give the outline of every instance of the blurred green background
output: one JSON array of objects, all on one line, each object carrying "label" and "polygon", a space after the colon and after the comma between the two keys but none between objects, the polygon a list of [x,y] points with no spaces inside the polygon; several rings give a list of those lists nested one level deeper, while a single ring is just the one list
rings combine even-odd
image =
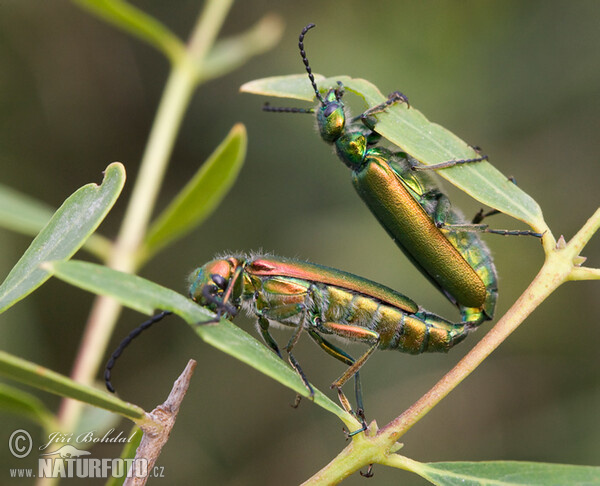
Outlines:
[{"label": "blurred green background", "polygon": [[[225,24],[224,35],[239,33],[270,11],[284,18],[287,28],[278,48],[255,59],[238,71],[201,87],[189,109],[173,155],[158,209],[166,205],[236,122],[246,123],[249,135],[248,160],[231,194],[202,228],[157,256],[143,271],[142,276],[184,293],[188,273],[220,252],[261,249],[340,268],[388,285],[449,318],[458,318],[456,310],[409,264],[354,193],[348,171],[316,134],[311,117],[261,112],[262,98],[237,93],[240,85],[255,78],[303,72],[297,49],[297,33],[310,21],[319,26],[306,37],[306,49],[314,71],[326,75],[345,74],[370,80],[385,93],[400,89],[420,111],[488,154],[492,163],[538,201],[553,232],[569,238],[597,208],[600,173],[597,136],[600,125],[600,3],[593,1],[496,1],[346,2],[245,0],[237,3]],[[133,181],[169,67],[157,52],[66,2],[18,1],[0,4],[0,181],[56,207],[80,185],[99,180],[108,162],[120,160]],[[600,465],[599,283],[576,282],[561,287],[475,373],[404,437],[404,455],[423,461],[506,459]],[[201,342],[184,323],[172,317],[135,343],[116,367],[114,382],[122,397],[149,409],[162,401],[189,357],[200,363],[170,441],[159,460],[169,484],[188,484],[193,477],[203,484],[254,485],[299,484],[327,463],[345,444],[339,420],[306,401],[292,410],[294,393]],[[94,296],[52,279],[30,297],[0,316],[3,349],[68,375]],[[391,352],[375,353],[362,372],[368,417],[383,425],[415,401],[470,349],[488,328],[489,323],[448,355],[409,356]],[[544,258],[536,239],[485,236],[494,254],[501,285],[497,316],[501,316],[532,279]],[[134,2],[186,39],[201,7],[201,1]],[[324,391],[344,368],[306,340],[301,340],[296,354],[310,380]],[[0,275],[5,276],[27,247],[31,239],[0,230]],[[372,484],[425,484],[423,480],[403,472],[377,467]],[[131,183],[99,231],[114,237],[131,188]],[[113,345],[146,317],[126,309],[119,322]],[[28,422],[3,415],[0,428],[2,442],[18,427],[42,434]],[[454,203],[470,216],[480,208],[479,204],[445,185]],[[597,235],[584,252],[590,266],[600,267],[600,240]],[[499,215],[490,222],[497,228],[522,228],[522,223]],[[4,478],[8,467],[21,467],[5,448],[0,461]],[[94,451],[94,457],[117,457],[119,446],[104,446]],[[54,411],[59,399],[39,393]],[[240,317],[238,324],[253,333],[251,320]],[[364,484],[358,474],[345,484]],[[354,98],[355,113],[364,107]],[[124,421],[116,429],[130,430]]]}]

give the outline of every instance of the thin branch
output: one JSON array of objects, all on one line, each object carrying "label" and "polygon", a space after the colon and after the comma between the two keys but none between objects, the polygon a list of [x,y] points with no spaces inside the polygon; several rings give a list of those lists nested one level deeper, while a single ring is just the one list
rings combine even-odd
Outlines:
[{"label": "thin branch", "polygon": [[586,223],[567,245],[563,239],[557,244],[550,232],[546,233],[543,242],[546,253],[546,261],[538,274],[527,289],[509,310],[469,353],[433,387],[407,410],[379,431],[375,437],[358,434],[353,440],[335,459],[303,484],[335,484],[367,464],[372,463],[388,464],[406,469],[407,459],[393,456],[398,447],[397,440],[422,418],[484,361],[558,286],[575,276],[597,276],[597,270],[576,266],[580,252],[600,226],[600,209]]},{"label": "thin branch", "polygon": [[571,272],[569,276],[569,280],[573,281],[580,280],[600,280],[600,268],[576,267]]},{"label": "thin branch", "polygon": [[153,411],[146,414],[146,418],[138,424],[144,433],[140,444],[136,452],[136,456],[123,486],[141,486],[145,485],[149,475],[169,437],[177,416],[179,409],[188,389],[190,381],[197,363],[193,360],[189,360],[187,366],[175,383],[168,398],[163,404],[156,407]]},{"label": "thin branch", "polygon": [[[207,43],[197,54],[188,48],[185,57],[178,56],[172,67],[149,137],[142,160],[139,172],[115,243],[107,263],[111,268],[130,273],[136,270],[136,256],[142,244],[182,120],[199,78],[195,62],[201,64],[201,60],[197,56],[203,56],[210,47]],[[99,295],[95,300],[92,312],[89,317],[71,376],[76,381],[90,385],[94,380],[122,307],[112,299]],[[190,39],[196,39],[203,36],[196,29],[205,28],[206,21],[212,25],[210,34],[205,39],[206,43],[213,41],[216,34],[212,31],[219,28],[230,6],[230,1],[211,0],[206,7],[211,18],[204,20],[201,14]],[[83,406],[78,402],[66,400],[60,407],[59,420],[64,430],[72,430],[80,420]]]}]

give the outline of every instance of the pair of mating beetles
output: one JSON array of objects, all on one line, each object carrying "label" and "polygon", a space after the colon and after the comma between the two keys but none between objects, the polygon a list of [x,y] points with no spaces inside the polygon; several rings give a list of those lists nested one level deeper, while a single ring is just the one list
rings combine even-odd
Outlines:
[{"label": "pair of mating beetles", "polygon": [[[392,93],[386,101],[348,120],[342,99],[344,92],[342,84],[324,94],[320,93],[304,50],[304,36],[315,24],[308,24],[299,36],[300,53],[319,104],[313,109],[263,107],[266,112],[315,113],[320,134],[324,141],[333,145],[340,160],[351,169],[353,186],[377,219],[400,248],[417,267],[460,311],[462,321],[455,323],[423,309],[411,299],[385,286],[339,270],[291,259],[261,255],[232,255],[213,260],[191,274],[189,298],[216,313],[215,323],[222,317],[232,318],[243,308],[257,319],[258,328],[266,344],[281,357],[280,348],[269,332],[272,321],[293,328],[294,332],[285,349],[290,363],[302,379],[311,396],[314,391],[291,351],[303,331],[329,354],[349,367],[332,385],[338,392],[342,405],[351,413],[351,408],[340,388],[351,378],[355,378],[356,414],[365,425],[359,371],[369,356],[377,349],[395,349],[412,354],[447,351],[483,322],[493,318],[498,291],[496,271],[489,251],[479,236],[481,231],[509,235],[541,235],[527,231],[492,230],[481,223],[481,213],[469,224],[425,171],[443,169],[460,164],[480,162],[488,157],[451,161],[425,167],[404,152],[393,152],[378,145],[382,135],[377,133],[375,115],[398,103],[408,104],[407,98],[399,92]],[[111,368],[125,346],[140,332],[169,313],[163,311],[132,332],[112,356],[105,373],[107,387],[114,392],[110,381]],[[327,339],[329,335],[369,345],[367,351],[356,360]]]}]

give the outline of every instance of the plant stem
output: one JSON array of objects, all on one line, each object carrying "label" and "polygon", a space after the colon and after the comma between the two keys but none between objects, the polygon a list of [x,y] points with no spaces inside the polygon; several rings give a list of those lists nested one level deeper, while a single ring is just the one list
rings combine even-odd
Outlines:
[{"label": "plant stem", "polygon": [[566,281],[578,278],[589,278],[590,270],[593,275],[595,270],[575,266],[575,262],[584,246],[600,227],[600,208],[586,223],[567,245],[559,241],[558,246],[549,231],[545,236],[544,247],[546,251],[546,260],[539,273],[526,290],[510,309],[467,355],[434,386],[407,410],[379,431],[375,437],[367,437],[362,434],[357,435],[351,444],[347,447],[333,460],[304,484],[336,484],[349,475],[371,462],[375,462],[405,469],[410,460],[400,460],[393,454],[396,441],[431,410],[438,403],[455,388],[489,356],[556,288]]},{"label": "plant stem", "polygon": [[457,365],[451,370],[431,389],[406,411],[382,429],[380,433],[393,443],[407,431],[426,414],[484,361],[559,285],[564,282],[570,270],[570,265],[562,265],[553,258],[548,258],[545,264],[528,288],[502,318],[497,323]]},{"label": "plant stem", "polygon": [[[191,35],[192,42],[189,49],[173,64],[149,137],[142,160],[139,174],[132,193],[121,228],[107,263],[111,268],[130,273],[137,269],[136,257],[142,245],[176,138],[191,97],[198,84],[203,58],[209,50],[231,5],[231,1],[209,0]],[[73,380],[91,385],[96,375],[122,307],[112,299],[100,296],[95,300],[78,353],[71,376]],[[64,430],[73,430],[80,418],[83,404],[66,399],[61,405],[59,420]],[[201,34],[197,30],[208,28],[208,34]]]},{"label": "plant stem", "polygon": [[[141,168],[123,222],[108,263],[111,268],[129,273],[135,270],[135,256],[143,240],[174,143],[176,135],[194,87],[194,78],[181,64],[174,67],[169,77],[150,135],[142,161]],[[111,298],[99,296],[95,300],[78,353],[71,376],[73,380],[86,384],[91,384],[101,363],[109,340],[121,310],[121,306]],[[65,399],[59,413],[60,422],[66,430],[71,430],[78,421],[83,404]]]}]

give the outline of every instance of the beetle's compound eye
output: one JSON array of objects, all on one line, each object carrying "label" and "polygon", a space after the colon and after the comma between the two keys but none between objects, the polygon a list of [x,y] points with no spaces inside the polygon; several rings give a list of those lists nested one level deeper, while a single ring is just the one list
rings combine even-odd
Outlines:
[{"label": "beetle's compound eye", "polygon": [[338,109],[339,107],[337,103],[329,103],[325,109],[323,113],[323,114],[326,118],[328,117]]},{"label": "beetle's compound eye", "polygon": [[227,285],[227,281],[226,280],[222,275],[216,274],[212,274],[211,277],[212,281],[217,285],[217,287],[223,290],[225,289]]}]

